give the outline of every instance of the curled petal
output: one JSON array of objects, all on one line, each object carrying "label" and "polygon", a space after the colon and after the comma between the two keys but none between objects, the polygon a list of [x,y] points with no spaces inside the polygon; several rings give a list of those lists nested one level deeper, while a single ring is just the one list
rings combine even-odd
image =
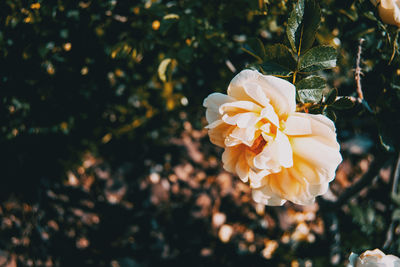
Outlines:
[{"label": "curled petal", "polygon": [[291,145],[287,136],[280,131],[278,131],[276,137],[273,141],[268,143],[264,148],[262,152],[257,155],[254,159],[254,164],[257,168],[262,169],[270,169],[276,172],[280,170],[280,166],[285,167],[283,168],[288,168],[293,166],[293,154],[292,150]]},{"label": "curled petal", "polygon": [[[295,111],[296,106],[295,97],[295,86],[289,82],[279,78],[272,76],[263,75],[257,71],[253,70],[244,70],[238,74],[231,82],[228,89],[228,95],[237,99],[255,101],[265,106],[266,101],[262,95],[265,95],[269,102],[275,109],[279,116],[285,117],[290,113]],[[259,90],[261,88],[264,94]],[[254,86],[255,83],[258,86]]]},{"label": "curled petal", "polygon": [[256,114],[252,112],[248,112],[244,113],[240,113],[233,116],[230,116],[226,114],[222,116],[222,120],[226,123],[232,125],[236,125],[240,128],[246,128],[252,126],[254,126],[260,119],[260,117]]},{"label": "curled petal", "polygon": [[[236,144],[242,143],[246,144],[248,146],[252,146],[252,145],[254,141],[259,135],[256,134],[256,128],[252,127],[244,128],[240,128],[236,127],[229,136],[230,137],[229,140],[236,140],[233,142],[239,142]],[[228,145],[226,140],[226,142],[227,146],[231,146],[233,145]]]},{"label": "curled petal", "polygon": [[263,109],[262,110],[260,116],[267,119],[268,120],[273,124],[278,127],[279,127],[279,118],[277,114],[275,112],[273,107],[269,104]]},{"label": "curled petal", "polygon": [[215,121],[219,119],[220,119],[221,116],[219,112],[219,107],[224,104],[230,102],[234,101],[235,99],[227,95],[219,93],[211,93],[203,102],[203,106],[207,108],[206,113],[206,118],[208,123],[210,124]]},{"label": "curled petal", "polygon": [[273,206],[279,206],[283,205],[286,201],[286,200],[274,195],[269,191],[267,187],[261,187],[263,188],[253,189],[252,192],[252,196],[254,201],[261,204]]},{"label": "curled petal", "polygon": [[234,101],[236,102],[231,102],[223,104],[219,107],[219,113],[222,114],[226,112],[235,113],[240,113],[244,111],[260,112],[262,108],[260,106],[253,102],[247,101]]},{"label": "curled petal", "polygon": [[209,132],[208,130],[209,137],[211,142],[216,145],[221,147],[225,147],[225,140],[228,135],[233,131],[234,127],[234,126],[225,123],[221,120],[218,120],[213,123],[209,125],[208,124]]}]

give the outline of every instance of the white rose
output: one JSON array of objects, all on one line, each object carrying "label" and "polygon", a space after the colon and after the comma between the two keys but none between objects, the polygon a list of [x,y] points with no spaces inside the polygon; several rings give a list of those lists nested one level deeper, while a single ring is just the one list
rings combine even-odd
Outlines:
[{"label": "white rose", "polygon": [[243,182],[249,182],[252,189],[253,198],[256,202],[268,205],[282,205],[287,200],[298,204],[307,205],[312,203],[317,195],[323,194],[327,191],[329,182],[335,177],[335,171],[342,158],[339,152],[340,147],[336,139],[335,127],[333,122],[323,115],[315,115],[296,112],[295,89],[294,85],[283,79],[272,76],[263,75],[256,71],[250,70],[244,70],[234,77],[229,86],[227,94],[213,93],[206,98],[203,105],[207,108],[206,115],[211,142],[225,149],[222,158],[224,168],[229,172],[236,173]]},{"label": "white rose", "polygon": [[386,255],[381,251],[378,249],[374,249],[376,250],[368,250],[363,253],[358,257],[358,255],[352,252],[349,258],[350,263],[349,263],[348,267],[400,267],[400,258],[397,257],[393,255]]}]

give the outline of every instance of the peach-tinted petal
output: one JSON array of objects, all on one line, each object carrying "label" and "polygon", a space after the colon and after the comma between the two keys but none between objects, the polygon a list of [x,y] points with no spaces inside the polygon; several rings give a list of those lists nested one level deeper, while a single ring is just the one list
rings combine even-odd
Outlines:
[{"label": "peach-tinted petal", "polygon": [[225,103],[234,101],[235,99],[227,95],[219,93],[211,93],[203,102],[203,106],[207,108],[206,113],[206,118],[208,123],[211,123],[219,119],[220,119],[221,116],[219,112],[219,107],[223,104]]},{"label": "peach-tinted petal", "polygon": [[[247,146],[251,147],[254,141],[259,135],[256,134],[256,128],[253,127],[243,128],[236,127],[229,136],[229,140],[232,141],[246,144]],[[231,146],[233,145],[228,145],[226,140],[226,142],[227,146]]]},{"label": "peach-tinted petal", "polygon": [[228,116],[230,115],[225,114],[222,116],[222,120],[226,123],[232,125],[236,125],[241,128],[246,128],[252,126],[254,126],[260,118],[258,115],[252,112],[248,112],[244,113],[239,113],[233,116]]},{"label": "peach-tinted petal", "polygon": [[226,103],[220,106],[219,110],[220,114],[223,114],[225,112],[234,112],[239,113],[247,111],[256,112],[260,112],[262,109],[262,107],[253,102],[247,101],[236,101],[232,102]]},{"label": "peach-tinted petal", "polygon": [[243,182],[247,182],[248,181],[249,173],[250,168],[246,162],[246,158],[245,160],[246,155],[245,153],[241,153],[236,164],[236,172],[239,177]]},{"label": "peach-tinted petal", "polygon": [[289,139],[292,146],[293,152],[295,155],[307,160],[308,163],[314,168],[318,169],[320,168],[324,170],[329,177],[329,179],[333,178],[335,174],[335,171],[338,165],[342,160],[342,158],[337,148],[331,146],[318,139],[313,136],[309,137],[296,137]]},{"label": "peach-tinted petal", "polygon": [[280,170],[280,166],[287,168],[291,167],[293,164],[293,155],[291,146],[288,137],[278,130],[276,137],[273,141],[268,143],[264,148],[262,152],[257,155],[254,159],[254,164],[257,168],[262,169],[271,169],[275,172]]},{"label": "peach-tinted petal", "polygon": [[231,82],[228,89],[228,96],[221,94],[214,94],[205,100],[204,104],[207,108],[206,116],[209,123],[208,127],[211,142],[225,148],[222,159],[224,169],[237,174],[242,181],[249,183],[253,190],[253,197],[256,202],[272,205],[282,205],[287,200],[297,204],[308,205],[314,202],[316,196],[326,192],[330,181],[334,178],[336,169],[341,160],[340,147],[336,139],[336,129],[332,121],[322,115],[314,115],[295,112],[295,89],[293,85],[283,79],[263,75],[256,71],[246,70],[238,74]]},{"label": "peach-tinted petal", "polygon": [[288,135],[308,135],[312,133],[311,124],[310,119],[305,116],[299,116],[300,113],[294,113],[289,116],[285,123],[285,126],[284,133]]},{"label": "peach-tinted petal", "polygon": [[209,125],[213,127],[208,131],[209,137],[211,142],[216,145],[221,147],[225,147],[225,139],[230,133],[234,128],[233,126],[225,123],[221,120],[217,121],[211,125]]},{"label": "peach-tinted petal", "polygon": [[279,127],[279,118],[277,114],[275,112],[273,107],[269,104],[263,109],[262,110],[260,116],[263,118],[265,118],[271,122],[273,124],[278,127]]},{"label": "peach-tinted petal", "polygon": [[279,206],[283,205],[286,201],[286,200],[272,194],[272,191],[271,193],[265,185],[264,187],[252,190],[252,196],[255,202],[266,205],[273,206]]},{"label": "peach-tinted petal", "polygon": [[268,105],[269,105],[269,100],[266,96],[263,89],[261,87],[258,83],[250,82],[248,82],[243,85],[244,90],[248,96],[252,98],[252,100],[258,103],[262,106],[264,107]]},{"label": "peach-tinted petal", "polygon": [[[256,97],[261,94],[252,92],[250,93],[246,93],[250,91],[258,91],[258,88],[261,88],[265,95],[269,100],[270,104],[277,110],[275,110],[279,116],[286,116],[290,113],[295,111],[296,106],[295,97],[295,88],[293,84],[285,80],[272,76],[263,75],[257,71],[253,70],[244,70],[238,74],[231,82],[228,89],[228,95],[229,95],[237,99],[253,101],[253,99],[250,95]],[[252,86],[247,84],[253,84],[257,83],[257,87]],[[260,98],[255,101],[265,102]]]}]

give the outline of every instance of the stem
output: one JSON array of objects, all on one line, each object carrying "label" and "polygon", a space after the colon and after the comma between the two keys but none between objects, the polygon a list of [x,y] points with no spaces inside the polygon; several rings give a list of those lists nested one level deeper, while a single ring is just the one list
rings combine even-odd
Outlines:
[{"label": "stem", "polygon": [[358,51],[357,56],[356,62],[355,77],[356,82],[357,86],[357,92],[359,100],[365,99],[364,98],[363,93],[361,85],[361,78],[362,70],[360,66],[361,61],[362,45],[362,43],[366,40],[362,38],[359,41]]}]

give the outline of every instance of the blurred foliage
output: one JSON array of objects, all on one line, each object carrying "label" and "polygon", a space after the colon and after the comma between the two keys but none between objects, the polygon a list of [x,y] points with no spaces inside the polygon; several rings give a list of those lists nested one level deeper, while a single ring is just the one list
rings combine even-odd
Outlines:
[{"label": "blurred foliage", "polygon": [[[382,23],[373,5],[367,0],[301,0],[297,1],[275,0],[168,1],[156,0],[126,1],[2,0],[0,4],[0,150],[1,174],[0,197],[5,200],[18,198],[17,209],[4,204],[0,213],[22,216],[25,202],[42,204],[34,207],[48,209],[49,218],[63,224],[62,215],[55,215],[58,206],[48,199],[48,190],[60,190],[69,179],[68,170],[81,168],[83,154],[90,153],[110,164],[109,168],[115,170],[129,166],[126,176],[130,187],[129,198],[138,208],[134,211],[109,204],[102,188],[108,185],[98,177],[94,189],[82,189],[85,198],[103,197],[93,211],[100,216],[101,226],[82,228],[92,236],[116,228],[87,253],[66,246],[56,247],[52,252],[50,243],[38,248],[57,258],[64,248],[86,263],[108,249],[108,244],[113,240],[113,253],[122,247],[121,257],[128,257],[130,252],[141,261],[153,253],[158,255],[147,264],[158,264],[167,258],[169,263],[178,264],[180,252],[187,259],[197,259],[205,242],[215,244],[214,251],[224,256],[204,259],[197,264],[216,262],[230,266],[247,263],[306,264],[311,258],[315,266],[328,266],[330,244],[323,232],[315,233],[315,243],[301,235],[305,220],[301,220],[284,230],[275,226],[266,230],[258,224],[265,214],[254,215],[254,206],[237,205],[238,197],[224,199],[222,208],[239,232],[244,232],[242,224],[261,236],[256,247],[239,249],[232,244],[222,244],[218,238],[219,231],[209,229],[210,213],[199,220],[175,223],[174,216],[187,219],[186,209],[190,209],[202,190],[186,181],[182,187],[193,191],[193,197],[185,198],[187,190],[176,194],[168,204],[158,206],[150,201],[153,187],[141,184],[151,172],[169,175],[175,171],[174,167],[186,160],[212,177],[201,182],[206,194],[214,191],[208,187],[222,167],[214,163],[222,151],[207,145],[207,139],[195,138],[203,156],[193,157],[193,152],[182,135],[189,131],[185,123],[198,130],[205,126],[202,100],[213,91],[223,92],[234,75],[246,67],[258,68],[262,72],[284,77],[297,86],[298,110],[314,113],[322,113],[337,120],[338,137],[343,145],[366,139],[368,144],[361,145],[362,153],[353,153],[351,148],[343,149],[345,161],[353,170],[333,184],[332,191],[338,195],[360,175],[362,163],[381,150],[399,152],[400,106],[400,60],[397,28]],[[380,174],[378,182],[340,211],[338,225],[342,240],[340,244],[341,265],[349,253],[382,246],[387,229],[393,222],[395,238],[386,249],[390,253],[400,254],[399,227],[399,202],[396,193],[389,199],[392,176],[385,181]],[[363,99],[359,99],[354,78],[360,38],[364,39],[360,64]],[[15,233],[27,234],[11,227],[11,232],[4,232],[2,250]],[[110,255],[103,255],[94,266],[107,265],[112,260]],[[145,245],[129,245],[128,231]],[[269,222],[277,221],[282,211],[269,208],[272,218]],[[62,240],[69,244],[76,238],[61,234]],[[122,221],[118,224],[102,219],[114,216]],[[143,229],[137,234],[131,227],[135,221]],[[295,241],[282,242],[291,230]],[[32,226],[41,225],[42,221],[33,215]],[[252,211],[238,216],[243,207]],[[171,248],[166,252],[160,247],[165,243]],[[12,245],[15,253],[22,251],[18,245]],[[50,201],[49,208],[41,202]],[[32,234],[37,243],[40,238]],[[36,250],[29,254],[35,258]],[[158,217],[152,218],[154,210]],[[184,182],[169,182],[180,185]]]}]

